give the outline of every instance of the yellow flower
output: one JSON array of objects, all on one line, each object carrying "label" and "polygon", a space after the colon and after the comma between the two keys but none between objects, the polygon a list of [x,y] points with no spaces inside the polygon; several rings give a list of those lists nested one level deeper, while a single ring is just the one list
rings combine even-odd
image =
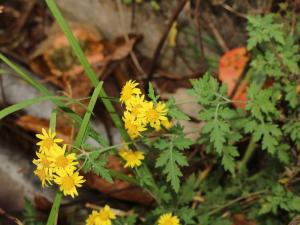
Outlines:
[{"label": "yellow flower", "polygon": [[34,172],[34,174],[38,176],[38,177],[42,183],[42,187],[48,186],[49,183],[51,185],[52,184],[51,181],[53,180],[53,176],[48,173],[45,169],[36,169]]},{"label": "yellow flower", "polygon": [[134,81],[130,80],[127,82],[126,83],[122,89],[120,99],[121,103],[127,102],[133,95],[137,95],[141,94],[141,90],[135,86],[140,85]]},{"label": "yellow flower", "polygon": [[60,189],[63,193],[65,196],[69,195],[73,198],[78,195],[78,193],[76,187],[80,187],[83,185],[80,185],[86,181],[83,178],[83,176],[80,176],[78,172],[74,172],[61,170],[59,171],[57,171],[57,175],[54,180],[60,187]]},{"label": "yellow flower", "polygon": [[132,114],[135,118],[139,118],[143,108],[147,102],[144,100],[145,96],[143,95],[136,95],[129,99],[126,103],[126,110]]},{"label": "yellow flower", "polygon": [[57,145],[51,148],[49,152],[49,159],[52,163],[51,165],[53,168],[54,172],[57,172],[63,170],[73,172],[75,169],[76,171],[76,166],[78,163],[76,160],[76,156],[74,153],[68,154],[65,155],[66,149],[66,145],[65,145],[62,147],[61,147]]},{"label": "yellow flower", "polygon": [[162,124],[166,129],[170,129],[172,127],[172,123],[168,120],[164,120],[163,119]]},{"label": "yellow flower", "polygon": [[98,214],[100,214],[95,210],[93,210],[91,214],[90,214],[86,220],[86,225],[95,225],[99,224]]},{"label": "yellow flower", "polygon": [[127,131],[127,132],[132,139],[134,139],[140,136],[140,133],[146,130],[145,126],[142,122],[141,120],[135,118],[130,112],[126,111],[125,110],[123,117],[124,124]]},{"label": "yellow flower", "polygon": [[111,219],[112,220],[116,218],[116,217],[115,213],[112,211],[108,205],[105,205],[104,208],[97,212],[98,211],[94,210],[93,209],[92,214],[90,214],[86,221],[86,225],[112,225]]},{"label": "yellow flower", "polygon": [[39,141],[36,145],[40,146],[40,150],[43,152],[47,151],[48,150],[54,145],[56,145],[56,143],[59,143],[63,141],[64,140],[55,138],[56,134],[57,133],[52,133],[50,129],[49,128],[48,134],[44,128],[42,128],[42,134],[36,134],[36,137],[40,139],[42,141]]},{"label": "yellow flower", "polygon": [[161,215],[158,221],[158,225],[180,225],[180,222],[177,216],[172,216],[172,213],[167,213],[162,215]]},{"label": "yellow flower", "polygon": [[119,154],[126,162],[127,163],[123,166],[126,168],[128,167],[132,168],[137,167],[141,165],[141,162],[144,158],[144,153],[141,151],[134,151],[126,149],[121,149],[123,150],[120,150]]},{"label": "yellow flower", "polygon": [[164,121],[168,120],[168,118],[166,116],[168,110],[167,109],[165,104],[161,102],[158,102],[156,106],[154,106],[153,102],[149,102],[143,107],[142,112],[142,120],[144,124],[145,124],[149,123],[151,127],[155,128],[157,131],[160,130],[161,122]]},{"label": "yellow flower", "polygon": [[45,154],[37,152],[36,154],[38,158],[39,159],[33,159],[33,161],[32,161],[37,167],[37,169],[42,170],[42,169],[44,170],[51,175],[52,175],[53,171],[53,169],[51,165],[51,162],[48,156]]}]

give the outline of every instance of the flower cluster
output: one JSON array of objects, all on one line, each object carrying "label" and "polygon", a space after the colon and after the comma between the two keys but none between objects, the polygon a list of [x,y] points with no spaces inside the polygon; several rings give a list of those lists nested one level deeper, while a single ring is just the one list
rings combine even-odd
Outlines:
[{"label": "flower cluster", "polygon": [[165,103],[159,102],[155,103],[151,101],[147,101],[141,91],[138,87],[138,83],[135,81],[129,80],[122,89],[120,99],[121,103],[124,103],[126,107],[126,111],[124,112],[123,119],[126,129],[129,135],[133,139],[138,138],[141,134],[143,132],[147,130],[147,125],[153,128],[157,131],[161,130],[161,126],[163,126],[167,129],[171,127],[171,124],[167,117],[167,113],[168,109],[166,107]]},{"label": "flower cluster", "polygon": [[54,137],[57,135],[49,130],[47,134],[46,129],[42,129],[42,134],[35,135],[41,140],[36,144],[39,146],[39,150],[36,153],[37,159],[33,159],[33,163],[36,165],[36,169],[33,173],[38,176],[42,183],[43,187],[50,185],[52,185],[52,181],[53,182],[59,185],[60,189],[65,195],[69,195],[73,197],[79,194],[78,193],[76,187],[81,187],[84,180],[82,175],[81,177],[77,171],[76,172],[78,163],[75,153],[66,154],[66,145],[61,146],[58,144],[63,142],[63,140]]},{"label": "flower cluster", "polygon": [[129,167],[132,168],[137,167],[141,165],[141,161],[144,159],[144,153],[141,151],[134,151],[127,149],[121,149],[119,153],[119,154],[126,162],[124,166],[125,168]]},{"label": "flower cluster", "polygon": [[88,217],[86,221],[86,225],[111,225],[112,223],[111,219],[112,220],[116,218],[116,217],[115,213],[110,209],[110,206],[106,205],[105,204],[104,208],[98,211],[94,210],[92,212]]},{"label": "flower cluster", "polygon": [[158,225],[180,225],[180,221],[178,217],[176,216],[172,216],[172,213],[168,213],[161,215],[158,221]]}]

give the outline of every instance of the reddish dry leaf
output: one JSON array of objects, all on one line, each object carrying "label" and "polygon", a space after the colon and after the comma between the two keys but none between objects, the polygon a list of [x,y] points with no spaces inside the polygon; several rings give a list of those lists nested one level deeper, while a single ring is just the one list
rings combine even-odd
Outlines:
[{"label": "reddish dry leaf", "polygon": [[256,225],[256,222],[253,220],[248,220],[244,214],[235,214],[235,216],[234,214],[232,218],[233,222],[233,225]]},{"label": "reddish dry leaf", "polygon": [[41,195],[36,195],[34,198],[35,205],[38,210],[43,211],[47,211],[51,209],[52,205],[52,203],[45,197]]},{"label": "reddish dry leaf", "polygon": [[[223,83],[227,84],[228,89],[227,92],[228,96],[231,96],[236,84],[239,80],[246,66],[249,59],[247,52],[245,47],[239,47],[241,48],[236,48],[227,52],[222,56],[220,60],[219,71],[219,78]],[[247,99],[246,93],[247,83],[244,81],[242,81],[237,89],[235,94],[232,99],[232,100],[239,101],[246,101]],[[238,108],[243,108],[245,107],[245,103],[236,102],[232,103]]]}]

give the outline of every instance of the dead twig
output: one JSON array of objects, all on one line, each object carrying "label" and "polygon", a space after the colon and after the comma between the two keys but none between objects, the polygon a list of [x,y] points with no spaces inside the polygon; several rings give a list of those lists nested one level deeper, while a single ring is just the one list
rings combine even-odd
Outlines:
[{"label": "dead twig", "polygon": [[223,38],[216,27],[210,14],[206,13],[203,15],[206,22],[214,37],[218,43],[224,53],[225,52],[229,50],[229,49]]},{"label": "dead twig", "polygon": [[155,50],[152,58],[152,62],[149,70],[147,74],[147,80],[146,84],[147,84],[153,79],[153,75],[158,61],[159,60],[161,51],[168,36],[170,30],[173,24],[176,20],[181,12],[188,1],[189,0],[182,0],[178,3],[177,7],[173,13],[167,26],[163,33],[163,34],[160,39]]},{"label": "dead twig", "polygon": [[[129,42],[129,39],[128,32],[124,23],[125,20],[123,19],[125,18],[124,15],[122,8],[122,4],[120,0],[118,1],[117,2],[117,6],[119,14],[120,22],[122,29],[124,33],[124,37],[126,42]],[[140,64],[133,50],[133,48],[130,52],[130,56],[134,64],[138,71],[142,76],[143,77],[145,77],[146,74]],[[132,19],[134,19],[133,17]]]},{"label": "dead twig", "polygon": [[204,58],[205,56],[203,41],[202,34],[202,27],[200,21],[200,12],[201,0],[197,0],[196,2],[195,13],[195,21],[197,30],[198,38],[197,37],[199,47],[200,47],[201,54],[201,58]]},{"label": "dead twig", "polygon": [[226,10],[234,14],[239,17],[246,19],[247,19],[247,15],[239,12],[234,9],[234,8],[227,4],[221,4],[222,7]]},{"label": "dead twig", "polygon": [[7,213],[1,208],[0,209],[0,215],[4,216],[4,217],[13,222],[19,225],[24,225],[20,220]]}]

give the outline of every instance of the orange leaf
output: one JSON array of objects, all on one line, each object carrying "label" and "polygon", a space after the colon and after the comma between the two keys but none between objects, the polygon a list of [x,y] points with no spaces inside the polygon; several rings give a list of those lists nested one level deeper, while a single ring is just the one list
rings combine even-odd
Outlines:
[{"label": "orange leaf", "polygon": [[[245,47],[239,47],[241,48],[236,48],[231,50],[227,52],[221,57],[219,67],[219,78],[223,83],[227,84],[228,89],[227,92],[227,96],[231,96],[236,84],[239,80],[246,66],[249,59],[247,52]],[[241,82],[234,96],[233,96],[232,100],[239,101],[246,101],[247,99],[246,94],[247,82],[245,81]],[[238,108],[243,108],[245,107],[245,103],[236,102],[232,103]]]}]

